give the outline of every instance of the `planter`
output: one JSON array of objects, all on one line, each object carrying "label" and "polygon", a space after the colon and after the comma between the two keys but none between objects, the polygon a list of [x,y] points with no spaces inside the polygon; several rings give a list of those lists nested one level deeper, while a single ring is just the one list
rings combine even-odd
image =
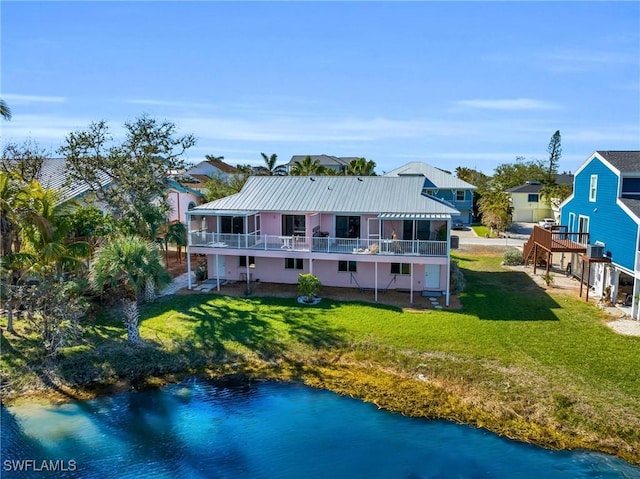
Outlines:
[{"label": "planter", "polygon": [[303,304],[309,305],[313,305],[317,304],[321,301],[321,297],[314,296],[311,300],[310,302],[307,297],[308,296],[299,296],[297,299],[298,303]]}]

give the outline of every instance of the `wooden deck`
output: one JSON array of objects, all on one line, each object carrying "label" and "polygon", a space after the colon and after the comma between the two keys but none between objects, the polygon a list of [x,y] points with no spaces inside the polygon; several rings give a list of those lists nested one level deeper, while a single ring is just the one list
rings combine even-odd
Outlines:
[{"label": "wooden deck", "polygon": [[534,272],[538,262],[536,259],[540,257],[541,253],[546,256],[546,268],[549,273],[553,253],[574,253],[585,254],[589,241],[589,233],[569,232],[566,226],[559,226],[547,229],[535,225],[530,237],[523,247],[523,260],[526,266],[530,260],[533,260],[534,266]]}]

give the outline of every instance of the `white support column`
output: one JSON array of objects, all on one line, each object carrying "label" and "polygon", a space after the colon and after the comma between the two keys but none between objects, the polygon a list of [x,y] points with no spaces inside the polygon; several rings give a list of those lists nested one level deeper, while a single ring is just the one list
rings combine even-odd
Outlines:
[{"label": "white support column", "polygon": [[220,286],[219,267],[219,255],[217,254],[216,253],[215,258],[216,275],[217,283],[217,291],[220,291]]},{"label": "white support column", "polygon": [[447,237],[446,254],[447,260],[446,265],[446,275],[445,273],[446,281],[446,285],[445,306],[449,307],[450,301],[450,288],[451,252],[451,218],[447,222]]},{"label": "white support column", "polygon": [[309,273],[312,274],[313,274],[313,258],[309,258]]},{"label": "white support column", "polygon": [[250,257],[246,256],[246,271],[247,287],[247,291],[249,291],[250,285],[250,273],[249,262],[249,258]]},{"label": "white support column", "polygon": [[634,278],[632,307],[631,317],[637,320],[640,320],[640,316],[639,311],[640,310],[638,302],[639,302],[638,298],[640,294],[640,279]]},{"label": "white support column", "polygon": [[451,261],[450,256],[447,257],[447,262],[445,266],[446,268],[446,288],[445,305],[448,307],[450,303],[450,269],[451,269],[450,265]]},{"label": "white support column", "polygon": [[413,301],[414,289],[414,283],[413,278],[414,280],[414,264],[410,262],[410,303],[413,304],[414,300]]},{"label": "white support column", "polygon": [[378,302],[378,263],[376,260],[374,263],[374,298],[375,302]]},{"label": "white support column", "polygon": [[190,290],[192,289],[191,272],[191,260],[190,247],[189,245],[190,241],[189,239],[187,246],[186,251],[187,249],[187,263],[188,283],[188,289]]}]

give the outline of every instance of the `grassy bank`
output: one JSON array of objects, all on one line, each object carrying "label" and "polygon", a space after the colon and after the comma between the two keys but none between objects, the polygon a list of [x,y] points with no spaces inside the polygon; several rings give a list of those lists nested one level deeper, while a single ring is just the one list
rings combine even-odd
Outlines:
[{"label": "grassy bank", "polygon": [[118,319],[100,315],[86,330],[82,344],[67,348],[55,364],[39,360],[37,342],[24,330],[24,339],[2,334],[2,375],[4,400],[33,395],[38,388],[72,398],[83,397],[113,387],[138,387],[175,379],[190,374],[240,374],[252,377],[297,380],[370,401],[383,408],[416,416],[445,418],[481,426],[506,436],[551,447],[583,447],[616,454],[640,464],[640,338],[618,336],[605,326],[601,311],[570,295],[549,295],[524,274],[501,268],[499,256],[458,257],[467,281],[467,290],[462,295],[463,311],[406,312],[396,307],[370,304],[324,301],[313,307],[299,305],[294,298],[236,298],[213,295],[180,295],[143,308],[141,330],[146,345],[133,350],[124,343],[125,333]]}]

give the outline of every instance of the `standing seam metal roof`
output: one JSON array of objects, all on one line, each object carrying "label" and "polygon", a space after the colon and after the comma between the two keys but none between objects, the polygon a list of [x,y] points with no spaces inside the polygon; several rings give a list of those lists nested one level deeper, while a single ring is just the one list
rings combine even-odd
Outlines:
[{"label": "standing seam metal roof", "polygon": [[344,177],[328,176],[292,176],[284,177],[254,176],[249,178],[243,188],[239,193],[196,207],[193,211],[216,210],[220,211],[235,210],[243,211],[247,210],[289,212],[321,212],[372,214],[389,213],[429,213],[456,216],[460,214],[456,209],[434,200],[422,194],[424,177],[362,177],[348,176]]},{"label": "standing seam metal roof", "polygon": [[445,171],[422,162],[410,162],[389,172],[384,175],[389,177],[406,176],[422,176],[431,182],[434,187],[441,188],[449,188],[476,189],[476,187],[460,179]]}]

